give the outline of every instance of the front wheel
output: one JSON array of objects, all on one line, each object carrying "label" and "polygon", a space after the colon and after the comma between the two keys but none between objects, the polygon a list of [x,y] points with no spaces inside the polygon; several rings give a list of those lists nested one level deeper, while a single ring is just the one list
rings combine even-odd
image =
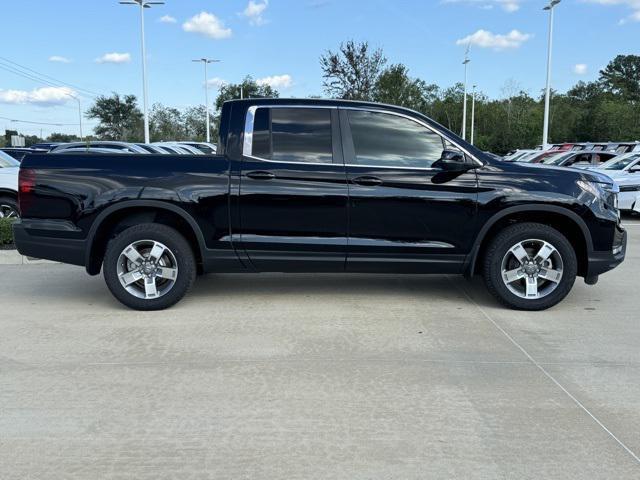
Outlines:
[{"label": "front wheel", "polygon": [[484,264],[484,277],[488,290],[502,303],[508,307],[523,310],[543,310],[554,306],[567,296],[574,284],[577,273],[577,259],[574,249],[564,235],[553,228],[543,224],[533,223],[522,223],[507,227],[492,240],[485,253]]},{"label": "front wheel", "polygon": [[164,225],[149,223],[128,228],[111,240],[108,245],[104,260],[104,277],[108,287],[114,296],[124,305],[137,310],[161,310],[174,305],[187,293],[194,281],[196,273],[196,266],[193,251],[183,236],[173,228]]}]

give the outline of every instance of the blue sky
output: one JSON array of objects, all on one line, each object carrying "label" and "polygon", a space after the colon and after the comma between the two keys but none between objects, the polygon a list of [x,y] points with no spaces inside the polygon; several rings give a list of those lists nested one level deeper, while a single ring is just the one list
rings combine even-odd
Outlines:
[{"label": "blue sky", "polygon": [[[406,63],[412,75],[445,87],[463,79],[462,60],[466,42],[472,41],[469,80],[490,97],[501,97],[505,83],[511,81],[535,96],[544,86],[548,16],[541,8],[548,2],[539,0],[166,0],[166,4],[146,10],[146,22],[150,101],[181,108],[203,102],[203,67],[190,59],[206,56],[223,61],[210,67],[211,99],[215,97],[219,81],[236,82],[248,74],[272,84],[285,96],[322,95],[322,81],[318,58],[327,49],[335,49],[343,39],[367,40],[375,47],[382,47],[390,63]],[[84,109],[91,105],[92,97],[78,88],[104,94],[112,92],[141,94],[139,19],[137,7],[120,5],[116,0],[20,0],[3,5],[3,26],[0,33],[4,47],[0,63],[0,117],[37,122],[77,123],[77,104],[64,93],[1,68],[11,61],[72,85],[72,93],[81,94]],[[553,87],[563,92],[579,80],[593,80],[604,65],[617,54],[636,53],[640,28],[640,0],[563,0],[556,10],[553,70]],[[34,135],[54,131],[77,132],[77,126],[28,125],[0,118],[0,129],[15,128]]]}]

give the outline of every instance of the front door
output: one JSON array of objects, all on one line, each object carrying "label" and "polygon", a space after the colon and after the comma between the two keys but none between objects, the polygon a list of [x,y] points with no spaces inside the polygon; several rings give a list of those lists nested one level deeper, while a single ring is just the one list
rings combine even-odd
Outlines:
[{"label": "front door", "polygon": [[244,143],[240,182],[240,226],[239,233],[241,244],[252,264],[258,271],[343,271],[346,258],[347,234],[347,205],[348,193],[340,139],[337,108],[267,106],[250,109],[245,136],[250,141]]},{"label": "front door", "polygon": [[357,272],[377,271],[426,273],[433,272],[460,272],[466,255],[471,249],[475,227],[478,190],[476,173],[473,168],[461,173],[446,172],[432,166],[438,160],[453,152],[463,161],[476,162],[459,151],[455,152],[456,147],[425,123],[398,113],[361,109],[341,109],[340,114],[349,192],[349,245],[347,259],[347,270]]}]

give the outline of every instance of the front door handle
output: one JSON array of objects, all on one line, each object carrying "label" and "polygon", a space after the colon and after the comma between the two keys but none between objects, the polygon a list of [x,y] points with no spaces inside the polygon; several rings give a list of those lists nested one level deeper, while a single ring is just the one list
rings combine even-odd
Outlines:
[{"label": "front door handle", "polygon": [[268,180],[273,179],[275,178],[275,174],[265,171],[253,171],[246,174],[247,177],[258,180]]},{"label": "front door handle", "polygon": [[372,176],[361,176],[353,179],[352,180],[353,183],[364,186],[375,186],[380,185],[383,183],[382,179]]}]

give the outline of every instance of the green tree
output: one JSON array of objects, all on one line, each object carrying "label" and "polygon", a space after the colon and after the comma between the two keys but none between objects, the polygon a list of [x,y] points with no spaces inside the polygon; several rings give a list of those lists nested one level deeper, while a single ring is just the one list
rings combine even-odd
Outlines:
[{"label": "green tree", "polygon": [[159,103],[153,105],[150,114],[150,133],[151,141],[165,141],[180,140],[186,138],[186,131],[183,113],[176,108],[166,107]]},{"label": "green tree", "polygon": [[438,86],[434,85],[429,85],[421,79],[414,79],[409,76],[407,67],[401,64],[395,64],[383,71],[376,81],[374,93],[374,100],[378,102],[396,105],[427,113],[430,109],[429,106],[437,97]]},{"label": "green tree", "polygon": [[[217,98],[216,99],[216,106],[217,110],[221,109],[224,102],[235,99],[246,98],[279,98],[279,92],[267,84],[259,84],[250,76],[246,76],[241,83],[233,84],[226,84],[221,87]],[[205,118],[203,114],[202,118]]]},{"label": "green tree", "polygon": [[127,95],[121,96],[115,92],[109,97],[103,96],[99,96],[92,107],[86,113],[87,118],[92,119],[98,119],[100,123],[95,128],[95,132],[98,137],[105,140],[132,141],[142,141],[143,137],[143,116],[137,105],[137,98],[133,95]]},{"label": "green tree", "polygon": [[71,134],[66,134],[57,132],[53,132],[47,137],[46,141],[51,142],[59,142],[64,143],[80,141],[78,136]]},{"label": "green tree", "polygon": [[636,102],[640,99],[640,56],[634,55],[618,55],[604,69],[600,71],[600,80],[608,91],[621,96],[625,100]]},{"label": "green tree", "polygon": [[386,59],[381,49],[371,51],[368,42],[357,43],[351,40],[341,44],[337,52],[328,51],[320,57],[320,62],[323,73],[323,86],[327,94],[332,97],[350,100],[363,100],[370,101],[375,99],[376,84],[386,63]]},{"label": "green tree", "polygon": [[[197,105],[199,106],[188,107],[183,114],[184,122],[184,134],[187,139],[197,141],[206,141],[206,109],[204,105]],[[212,139],[217,137],[217,128],[214,122],[215,118],[210,112],[210,119],[212,130],[211,135]]]}]

